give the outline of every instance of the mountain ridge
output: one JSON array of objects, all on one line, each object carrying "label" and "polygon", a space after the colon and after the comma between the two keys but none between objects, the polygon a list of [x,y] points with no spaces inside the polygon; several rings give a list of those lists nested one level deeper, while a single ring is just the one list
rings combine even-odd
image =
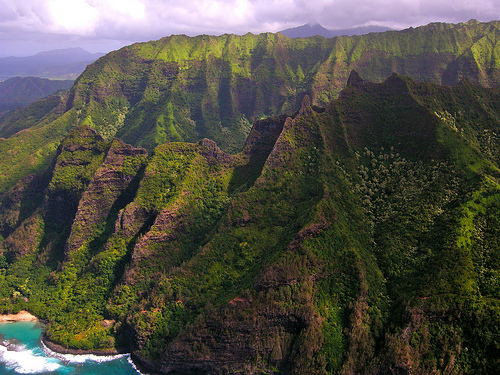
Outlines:
[{"label": "mountain ridge", "polygon": [[193,143],[172,142],[157,146],[148,157],[146,150],[102,137],[83,123],[62,142],[48,172],[23,181],[0,197],[0,227],[5,238],[1,246],[6,278],[0,278],[3,311],[24,308],[49,321],[48,339],[73,348],[101,350],[130,346],[135,360],[147,371],[173,374],[190,372],[210,373],[383,373],[392,371],[429,373],[455,369],[461,373],[489,373],[497,366],[498,319],[497,240],[500,194],[499,88],[483,88],[466,81],[447,87],[394,74],[381,83],[373,83],[353,71],[342,93],[324,109],[313,107],[307,95],[294,115],[257,120],[242,152],[229,156],[208,139]]},{"label": "mountain ridge", "polygon": [[70,80],[63,81],[59,80],[56,81],[34,77],[13,77],[1,82],[0,83],[0,113],[15,109],[19,107],[25,106],[50,95],[55,93],[60,90],[69,90],[74,82]]},{"label": "mountain ridge", "polygon": [[33,76],[38,78],[72,80],[76,79],[84,70],[86,66],[105,54],[101,53],[90,53],[79,47],[71,48],[43,51],[31,56],[17,57],[12,56],[0,58],[0,78],[5,79],[18,76],[25,77]]},{"label": "mountain ridge", "polygon": [[293,38],[301,38],[312,37],[318,35],[327,38],[342,36],[346,36],[361,35],[370,33],[375,32],[383,32],[391,30],[391,28],[379,26],[363,26],[346,29],[328,29],[324,27],[318,23],[313,23],[311,24],[307,24],[296,27],[283,30],[278,32],[288,37]]},{"label": "mountain ridge", "polygon": [[[379,82],[394,72],[420,80],[453,85],[466,78],[474,83],[489,87],[496,85],[500,81],[499,58],[496,53],[499,39],[499,21],[484,23],[472,21],[456,25],[440,23],[399,31],[392,31],[350,37],[290,39],[280,34],[203,36],[171,36],[156,41],[135,44],[111,53],[91,64],[75,83],[70,93],[59,107],[43,106],[56,112],[39,114],[41,121],[31,129],[32,121],[20,121],[8,127],[28,131],[15,137],[28,137],[27,142],[42,155],[53,154],[56,147],[43,134],[49,129],[61,129],[50,134],[61,134],[56,141],[60,141],[66,129],[72,129],[78,124],[87,123],[107,139],[117,135],[128,143],[151,150],[157,145],[169,141],[195,142],[203,138],[214,139],[224,151],[232,153],[241,150],[253,122],[259,118],[297,111],[305,94],[309,96],[312,104],[321,107],[337,96],[346,83],[350,70],[355,69],[369,81]],[[16,149],[16,159],[4,159],[10,169],[17,169],[16,174],[47,166],[47,160],[30,153],[26,154],[10,138],[0,142],[0,149]],[[0,177],[0,186],[10,186],[10,177]]]}]

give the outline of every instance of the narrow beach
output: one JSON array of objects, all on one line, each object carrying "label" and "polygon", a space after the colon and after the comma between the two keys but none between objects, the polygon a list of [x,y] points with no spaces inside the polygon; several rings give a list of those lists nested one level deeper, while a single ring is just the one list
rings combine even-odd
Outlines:
[{"label": "narrow beach", "polygon": [[16,314],[10,314],[0,315],[0,323],[10,322],[29,321],[36,321],[39,319],[38,318],[26,311],[22,310]]}]

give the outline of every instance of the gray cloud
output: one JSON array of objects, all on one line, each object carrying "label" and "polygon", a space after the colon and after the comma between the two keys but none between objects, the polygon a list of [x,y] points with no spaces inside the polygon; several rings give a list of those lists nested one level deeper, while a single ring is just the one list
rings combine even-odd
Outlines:
[{"label": "gray cloud", "polygon": [[69,41],[112,40],[123,43],[161,38],[166,35],[182,33],[193,35],[202,33],[213,34],[276,31],[308,23],[319,22],[325,27],[341,29],[364,25],[377,25],[398,28],[420,25],[435,21],[452,22],[462,22],[474,18],[484,21],[500,18],[500,1],[494,0],[314,0],[123,0],[0,0],[0,35],[0,40],[7,40],[9,35],[23,35],[27,38],[42,37],[54,40]]}]

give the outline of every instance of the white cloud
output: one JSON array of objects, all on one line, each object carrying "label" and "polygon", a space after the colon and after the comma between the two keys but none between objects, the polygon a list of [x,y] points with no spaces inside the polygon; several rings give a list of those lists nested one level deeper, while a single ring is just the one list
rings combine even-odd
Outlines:
[{"label": "white cloud", "polygon": [[105,20],[108,22],[120,23],[121,24],[132,22],[133,23],[143,21],[146,19],[146,5],[142,2],[138,0],[108,0],[104,1],[97,1],[97,8],[99,9],[101,16],[101,20]]},{"label": "white cloud", "polygon": [[46,5],[51,16],[51,21],[48,26],[49,30],[53,32],[69,33],[84,36],[88,35],[99,34],[99,31],[116,29],[117,31],[138,26],[144,26],[143,22],[146,21],[146,5],[138,0],[47,0]]},{"label": "white cloud", "polygon": [[270,25],[278,28],[318,21],[325,26],[342,28],[370,23],[416,25],[420,20],[457,22],[465,20],[457,18],[500,18],[500,3],[495,0],[356,0],[238,0],[234,1],[226,0],[23,0],[20,5],[18,0],[2,0],[5,5],[0,13],[0,24],[16,19],[18,27],[37,28],[41,32],[45,31],[86,35],[92,34],[117,37],[125,33],[128,37],[133,34],[144,36],[152,33],[165,35],[182,30],[186,31],[214,33],[251,31],[256,32],[277,30],[265,30]]},{"label": "white cloud", "polygon": [[47,6],[52,18],[52,21],[49,28],[52,32],[58,32],[75,34],[80,35],[89,35],[93,34],[100,16],[99,9],[85,0],[48,0]]},{"label": "white cloud", "polygon": [[496,0],[0,0],[0,32],[29,32],[43,34],[73,35],[77,37],[92,37],[98,39],[123,40],[149,40],[176,33],[192,35],[203,33],[212,34],[276,31],[308,23],[319,22],[325,27],[341,29],[363,25],[380,25],[399,28],[424,24],[437,21],[450,22],[461,22],[474,18],[484,21],[500,18],[500,1]]}]

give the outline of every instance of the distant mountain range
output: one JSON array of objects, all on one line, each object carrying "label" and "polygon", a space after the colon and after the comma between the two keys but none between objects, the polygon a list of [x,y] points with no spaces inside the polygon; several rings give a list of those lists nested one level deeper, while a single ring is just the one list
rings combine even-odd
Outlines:
[{"label": "distant mountain range", "polygon": [[12,77],[0,83],[0,113],[22,106],[27,105],[56,92],[60,90],[68,90],[73,85],[73,80],[52,80],[35,77]]},{"label": "distant mountain range", "polygon": [[280,31],[280,33],[288,37],[293,38],[301,38],[310,37],[318,35],[327,38],[346,35],[347,36],[360,35],[367,34],[373,32],[382,32],[387,31],[392,29],[384,27],[376,26],[371,26],[359,27],[348,29],[344,29],[332,30],[324,28],[321,24],[306,24],[301,26]]},{"label": "distant mountain range", "polygon": [[101,53],[91,53],[86,51],[81,48],[68,48],[41,52],[33,56],[21,57],[12,57],[0,58],[0,80],[18,76],[25,77],[29,76],[52,79],[67,79],[74,80],[85,70],[86,66],[105,54]]}]

